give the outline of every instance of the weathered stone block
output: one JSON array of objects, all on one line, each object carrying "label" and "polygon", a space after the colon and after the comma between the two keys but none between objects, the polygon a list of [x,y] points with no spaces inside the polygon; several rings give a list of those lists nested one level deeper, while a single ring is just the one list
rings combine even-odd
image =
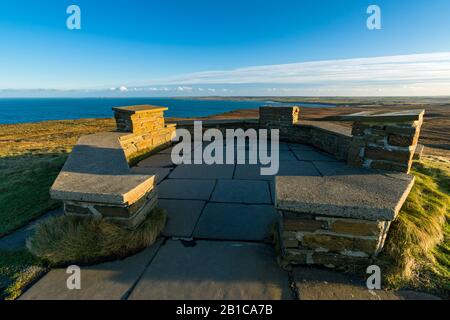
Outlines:
[{"label": "weathered stone block", "polygon": [[307,231],[311,232],[325,228],[326,228],[326,222],[312,219],[290,218],[284,218],[283,221],[284,230],[289,231]]},{"label": "weathered stone block", "polygon": [[408,147],[415,144],[417,142],[414,135],[404,135],[394,134],[390,134],[388,137],[388,142],[390,145],[404,147]]},{"label": "weathered stone block", "polygon": [[412,163],[410,162],[405,162],[405,164],[400,163],[396,162],[379,160],[373,160],[368,162],[368,167],[374,169],[390,171],[394,171],[398,172],[409,173]]},{"label": "weathered stone block", "polygon": [[357,236],[379,236],[380,232],[384,229],[385,222],[367,221],[351,219],[329,219],[329,230],[337,233],[350,235]]},{"label": "weathered stone block", "polygon": [[283,258],[284,262],[292,264],[308,264],[312,263],[311,258],[312,254],[313,256],[313,251],[309,250],[297,249],[286,249]]},{"label": "weathered stone block", "polygon": [[413,152],[410,150],[390,150],[380,147],[374,147],[370,146],[365,148],[365,158],[367,159],[380,160],[395,161],[393,162],[407,163],[412,160]]},{"label": "weathered stone block", "polygon": [[357,272],[361,271],[365,272],[366,268],[371,264],[371,258],[361,257],[345,256],[345,255],[329,253],[316,252],[312,254],[311,262],[314,264],[326,266],[326,267],[340,269],[348,271]]},{"label": "weathered stone block", "polygon": [[299,241],[295,239],[285,239],[284,238],[283,243],[284,248],[297,248],[299,244]]},{"label": "weathered stone block", "polygon": [[305,234],[301,243],[303,247],[304,246],[311,249],[325,249],[326,251],[337,252],[341,252],[347,250],[351,250],[353,247],[353,239],[349,238],[334,236],[335,235],[319,234]]}]

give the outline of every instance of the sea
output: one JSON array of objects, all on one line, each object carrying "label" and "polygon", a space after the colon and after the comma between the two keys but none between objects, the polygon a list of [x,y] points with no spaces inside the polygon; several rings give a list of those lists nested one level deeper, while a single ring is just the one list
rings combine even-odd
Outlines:
[{"label": "sea", "polygon": [[266,105],[281,106],[300,105],[304,107],[333,107],[335,105],[311,103],[285,103],[275,102],[268,100],[249,100],[209,99],[153,98],[0,98],[0,124],[8,124],[38,122],[52,120],[70,120],[86,118],[105,118],[113,116],[112,107],[148,104],[152,105],[168,107],[169,109],[165,114],[166,117],[197,117],[210,116],[240,109],[252,109]]}]

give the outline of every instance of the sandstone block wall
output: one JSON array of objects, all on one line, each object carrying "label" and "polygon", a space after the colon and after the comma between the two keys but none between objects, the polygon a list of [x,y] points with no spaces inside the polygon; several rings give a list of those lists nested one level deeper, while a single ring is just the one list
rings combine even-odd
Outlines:
[{"label": "sandstone block wall", "polygon": [[135,106],[131,107],[113,108],[116,121],[117,131],[122,132],[129,132],[132,134],[120,137],[120,142],[124,151],[126,158],[130,162],[151,152],[156,149],[168,146],[175,137],[176,125],[174,124],[165,125],[164,112],[167,108],[148,106]]},{"label": "sandstone block wall", "polygon": [[64,201],[64,206],[65,214],[70,215],[84,217],[94,217],[111,221],[112,222],[123,227],[132,229],[139,225],[156,206],[157,204],[157,196],[156,189],[152,188],[143,196],[135,200],[135,202],[121,205],[103,203],[79,201]]},{"label": "sandstone block wall", "polygon": [[300,108],[298,107],[272,107],[269,106],[265,107],[260,107],[259,112],[260,116],[259,123],[262,128],[273,129],[279,129],[280,140],[284,141],[288,141],[291,139],[293,126],[297,123],[299,118]]},{"label": "sandstone block wall", "polygon": [[349,152],[348,163],[352,165],[368,167],[369,168],[409,173],[411,168],[413,158],[416,150],[421,128],[423,121],[423,113],[420,113],[416,121],[396,121],[395,117],[385,122],[371,122],[369,118],[365,121],[355,121],[352,129],[353,139],[351,147]]},{"label": "sandstone block wall", "polygon": [[286,263],[297,264],[313,264],[324,265],[328,267],[341,269],[362,267],[370,264],[371,259],[375,257],[382,249],[390,225],[390,221],[376,221],[331,217],[326,217],[315,215],[294,213],[286,211],[279,211],[282,218],[282,222],[280,228],[280,238],[283,250],[283,258]]}]

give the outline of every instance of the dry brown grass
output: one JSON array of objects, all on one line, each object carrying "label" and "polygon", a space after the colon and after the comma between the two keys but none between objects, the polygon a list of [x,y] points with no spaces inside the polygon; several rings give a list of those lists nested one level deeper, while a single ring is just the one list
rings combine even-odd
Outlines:
[{"label": "dry brown grass", "polygon": [[153,244],[165,226],[167,215],[163,209],[154,209],[149,215],[146,220],[135,229],[131,230],[125,229],[103,219],[84,218],[69,216],[59,216],[45,221],[38,226],[34,235],[28,242],[27,246],[31,253],[53,266],[65,266],[74,263],[81,265],[89,265],[106,261],[120,259],[131,255]]}]

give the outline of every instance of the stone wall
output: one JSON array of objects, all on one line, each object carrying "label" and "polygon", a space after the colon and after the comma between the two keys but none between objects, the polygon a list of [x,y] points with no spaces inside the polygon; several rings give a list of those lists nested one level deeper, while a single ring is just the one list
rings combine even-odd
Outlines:
[{"label": "stone wall", "polygon": [[313,121],[302,121],[300,118],[300,107],[260,107],[260,127],[264,128],[280,130],[280,140],[286,142],[308,144],[312,145],[317,148],[331,154],[340,160],[347,160],[350,147],[352,141],[351,134],[347,128],[329,123]]},{"label": "stone wall", "polygon": [[285,263],[296,264],[311,264],[324,265],[331,268],[348,269],[355,271],[360,267],[367,267],[372,259],[382,250],[390,224],[390,221],[376,221],[331,217],[303,214],[280,210],[282,222],[280,226],[280,233],[283,251],[283,258]]},{"label": "stone wall", "polygon": [[135,106],[129,107],[113,108],[118,132],[130,132],[130,135],[123,136],[119,139],[128,162],[132,162],[151,153],[155,150],[168,146],[175,137],[176,124],[165,124],[164,113],[168,108],[148,106]]},{"label": "stone wall", "polygon": [[74,216],[85,217],[94,217],[104,219],[112,222],[123,227],[132,229],[141,224],[147,216],[157,205],[157,194],[156,190],[153,186],[147,193],[137,199],[133,202],[119,205],[117,204],[95,202],[95,199],[89,202],[85,201],[64,201],[64,208],[65,214]]},{"label": "stone wall", "polygon": [[[323,121],[304,121],[299,118],[300,111],[299,107],[260,107],[260,128],[280,129],[280,141],[309,144],[334,156],[338,159],[347,161],[350,165],[399,172],[409,173],[416,150],[424,115],[424,110],[417,110],[377,114],[373,112],[365,112],[352,115],[340,116],[321,120],[340,121],[354,121],[351,132],[346,127]],[[421,148],[417,154],[421,154]]]},{"label": "stone wall", "polygon": [[[245,131],[249,129],[259,130],[259,124],[257,119],[240,119],[236,120],[232,119],[225,119],[223,120],[202,120],[202,133],[209,129],[215,129],[220,130],[224,138],[226,137],[226,129],[234,130],[241,129]],[[181,121],[177,121],[176,124],[177,128],[181,129],[185,129],[189,131],[191,135],[192,139],[194,139],[194,120],[183,120]]]},{"label": "stone wall", "polygon": [[411,168],[413,158],[416,150],[422,124],[424,112],[420,111],[415,113],[411,113],[412,118],[408,118],[392,116],[383,120],[367,118],[362,121],[355,121],[352,129],[353,139],[349,154],[348,163],[352,165],[363,166],[369,168],[409,173]]},{"label": "stone wall", "polygon": [[298,107],[274,107],[266,106],[264,107],[260,107],[259,112],[260,116],[259,121],[260,127],[268,129],[279,129],[279,135],[281,141],[290,141],[292,138],[292,133],[293,126],[297,123],[299,118],[300,108]]}]

